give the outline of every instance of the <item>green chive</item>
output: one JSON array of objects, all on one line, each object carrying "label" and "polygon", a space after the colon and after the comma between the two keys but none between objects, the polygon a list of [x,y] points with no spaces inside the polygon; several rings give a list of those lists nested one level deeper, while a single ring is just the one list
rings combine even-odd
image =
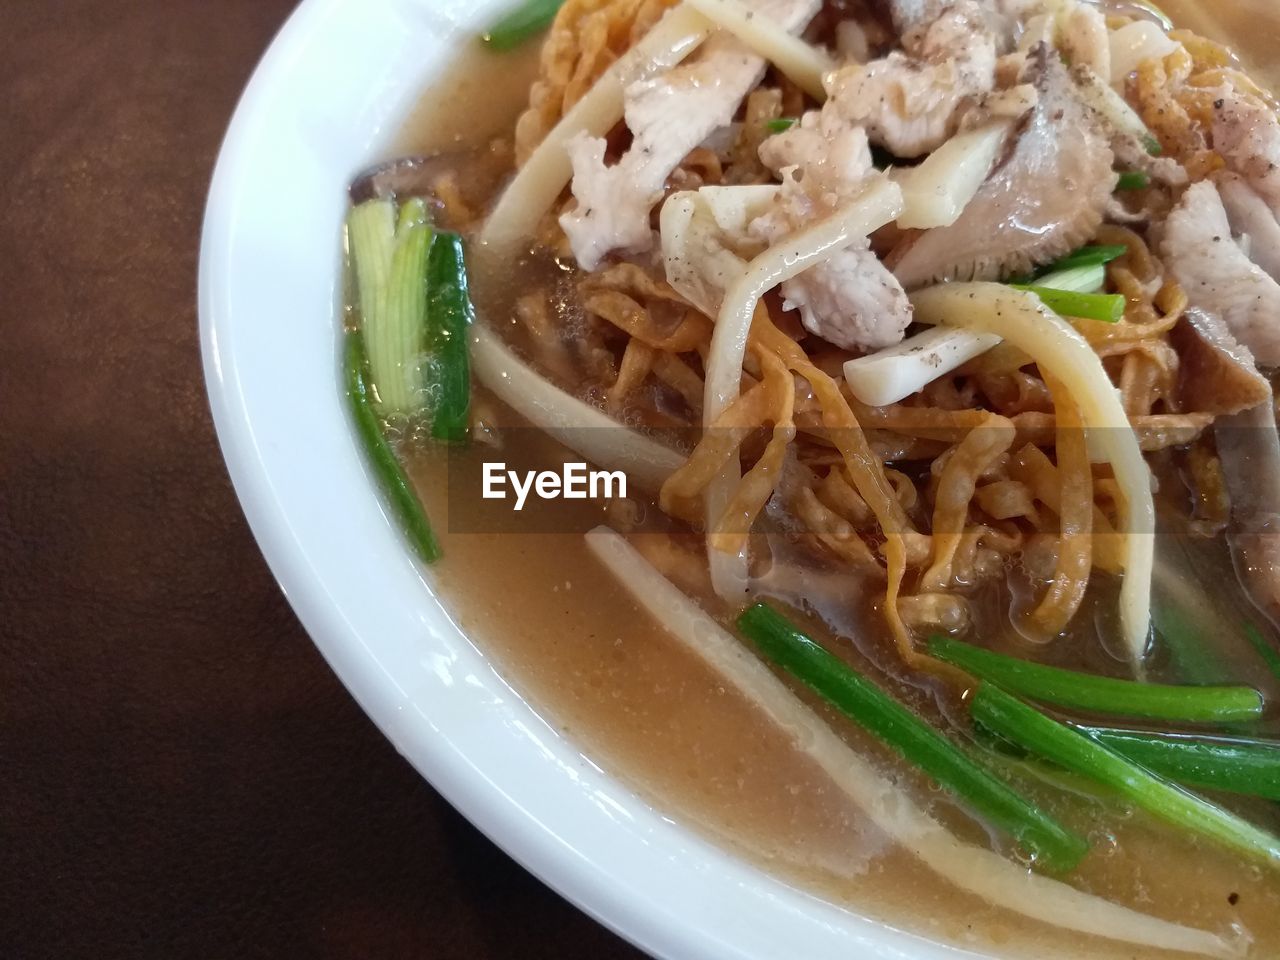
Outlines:
[{"label": "green chive", "polygon": [[1157,638],[1168,649],[1179,679],[1197,684],[1220,683],[1229,678],[1220,658],[1206,644],[1204,635],[1190,626],[1181,612],[1168,603],[1157,603],[1152,605],[1152,619]]},{"label": "green chive", "polygon": [[518,7],[493,24],[482,36],[482,41],[490,48],[497,51],[506,51],[512,49],[544,31],[550,26],[564,0],[527,0]]},{"label": "green chive", "polygon": [[1126,171],[1119,174],[1116,187],[1116,191],[1127,191],[1144,189],[1150,185],[1150,176],[1142,171]]},{"label": "green chive", "polygon": [[971,701],[972,718],[995,733],[1056,764],[1117,790],[1135,805],[1175,826],[1210,837],[1223,845],[1272,865],[1280,866],[1280,840],[1221,807],[1185,791],[1128,760],[1104,744],[1058,722],[989,683],[981,683]]},{"label": "green chive", "polygon": [[738,628],[758,646],[765,656],[823,697],[842,713],[917,766],[987,820],[1011,834],[1031,855],[1054,871],[1071,870],[1088,850],[1087,842],[1036,807],[972,758],[969,754],[813,640],[770,607],[757,602],[737,619]]},{"label": "green chive", "polygon": [[1276,651],[1253,624],[1246,624],[1244,628],[1245,635],[1255,650],[1264,661],[1275,676],[1280,679],[1280,652]]},{"label": "green chive", "polygon": [[767,120],[764,125],[766,130],[772,134],[776,134],[786,131],[799,122],[797,118],[789,117],[781,117],[773,119]]},{"label": "green chive", "polygon": [[468,283],[462,239],[457,234],[441,233],[435,237],[428,259],[427,347],[430,354],[431,388],[433,396],[432,435],[439,440],[462,442],[469,438],[470,374],[467,337],[474,313],[468,291]]},{"label": "green chive", "polygon": [[1125,297],[1119,294],[1076,293],[1035,284],[1009,284],[1014,288],[1031,292],[1037,295],[1045,307],[1062,316],[1086,319],[1112,323],[1119,321],[1123,316],[1126,305]]},{"label": "green chive", "polygon": [[1044,268],[1044,273],[1055,272],[1084,265],[1104,264],[1116,259],[1128,252],[1128,247],[1122,245],[1089,245],[1081,247]]},{"label": "green chive", "polygon": [[1156,774],[1186,785],[1280,800],[1280,743],[1245,737],[1205,737],[1081,726],[1080,730],[1120,755]]},{"label": "green chive", "polygon": [[1101,291],[1106,279],[1106,268],[1102,263],[1070,267],[1046,274],[1035,281],[1036,286],[1060,291],[1091,294]]},{"label": "green chive", "polygon": [[357,437],[381,490],[405,537],[416,554],[424,563],[431,564],[440,558],[440,550],[425,512],[391,445],[385,437],[380,418],[374,409],[366,375],[366,357],[362,333],[357,330],[345,334],[344,375],[348,405],[356,427]]},{"label": "green chive", "polygon": [[1262,714],[1263,699],[1256,690],[1246,686],[1179,686],[1143,683],[1096,676],[1030,662],[1001,654],[945,637],[934,636],[927,647],[933,656],[959,667],[977,677],[1029,698],[1060,706],[1107,714],[1192,723],[1229,723],[1256,719]]},{"label": "green chive", "polygon": [[350,254],[354,269],[362,335],[365,339],[372,383],[379,412],[385,416],[410,416],[419,411],[422,401],[418,366],[424,347],[426,296],[426,265],[433,232],[426,218],[426,204],[419,199],[409,200],[397,210],[392,200],[376,198],[357,205],[349,212],[347,223]]},{"label": "green chive", "polygon": [[1088,245],[1077,249],[1054,262],[1038,269],[1031,274],[1008,278],[1006,282],[1012,285],[1035,283],[1039,278],[1078,267],[1105,264],[1125,254],[1129,248],[1123,245]]}]

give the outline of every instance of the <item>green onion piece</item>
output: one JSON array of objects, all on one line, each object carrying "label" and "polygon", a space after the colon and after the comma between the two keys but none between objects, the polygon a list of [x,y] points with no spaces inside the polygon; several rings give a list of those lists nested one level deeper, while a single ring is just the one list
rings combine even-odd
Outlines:
[{"label": "green onion piece", "polygon": [[798,629],[769,606],[757,602],[737,619],[738,628],[760,648],[764,655],[826,699],[843,714],[873,734],[966,803],[978,814],[1010,833],[1033,857],[1055,871],[1071,870],[1088,850],[1088,843],[1029,802],[952,742]]},{"label": "green onion piece", "polygon": [[512,49],[545,30],[550,26],[564,0],[526,0],[522,4],[492,25],[482,36],[482,41],[490,48],[497,51],[506,51]]},{"label": "green onion piece", "polygon": [[1201,684],[1220,683],[1229,678],[1220,658],[1210,650],[1203,633],[1191,627],[1182,611],[1176,608],[1171,601],[1152,603],[1152,622],[1158,639],[1168,650],[1178,678],[1186,682]]},{"label": "green onion piece", "polygon": [[359,330],[345,334],[344,375],[348,403],[356,428],[357,436],[382,491],[404,535],[417,556],[426,564],[434,563],[440,556],[440,549],[425,513],[393,449],[383,433],[381,421],[373,406],[365,371],[366,359],[363,338]]},{"label": "green onion piece", "polygon": [[1037,295],[1045,307],[1063,316],[1115,323],[1123,317],[1126,304],[1125,296],[1118,294],[1078,293],[1051,288],[1038,284],[1009,284],[1014,288],[1031,292]]},{"label": "green onion piece", "polygon": [[1174,825],[1205,835],[1243,854],[1280,866],[1280,840],[1228,811],[1190,793],[1143,769],[1081,732],[1069,728],[988,683],[982,683],[972,698],[971,709],[974,720],[996,733],[1052,762],[1113,788],[1137,806]]},{"label": "green onion piece", "polygon": [[1038,283],[1041,278],[1081,267],[1103,265],[1125,254],[1128,248],[1123,245],[1086,245],[1046,266],[1039,268],[1031,274],[1009,277],[1006,282],[1013,285]]},{"label": "green onion piece", "polygon": [[348,238],[355,271],[362,331],[366,341],[371,380],[380,413],[386,416],[409,416],[422,406],[418,366],[422,357],[426,301],[426,263],[433,232],[426,220],[426,205],[420,200],[407,201],[397,213],[391,199],[372,199],[354,207],[348,215]]},{"label": "green onion piece", "polygon": [[782,133],[798,123],[798,118],[788,117],[780,117],[772,119],[766,121],[764,125],[766,130],[772,134]]},{"label": "green onion piece", "polygon": [[936,636],[927,645],[931,655],[961,668],[977,677],[1029,698],[1061,706],[1109,714],[1194,723],[1226,723],[1257,719],[1262,713],[1262,696],[1255,690],[1245,686],[1179,686],[1143,683],[1090,675],[1021,660],[948,638]]},{"label": "green onion piece", "polygon": [[429,211],[425,200],[420,197],[413,197],[406,199],[401,205],[397,217],[396,234],[398,238],[404,236],[406,231],[412,228],[430,223]]},{"label": "green onion piece", "polygon": [[1280,743],[1241,737],[1210,738],[1105,728],[1080,727],[1081,731],[1115,752],[1154,773],[1186,785],[1280,800]]},{"label": "green onion piece", "polygon": [[1116,191],[1124,191],[1144,189],[1150,185],[1150,176],[1142,171],[1124,171],[1119,174],[1116,187]]},{"label": "green onion piece", "polygon": [[1105,283],[1106,267],[1101,263],[1071,267],[1053,272],[1041,277],[1035,281],[1035,285],[1055,290],[1078,293],[1098,293]]},{"label": "green onion piece", "polygon": [[1050,273],[1085,265],[1104,264],[1116,259],[1128,252],[1128,248],[1124,245],[1086,245],[1059,259],[1044,269],[1043,273]]},{"label": "green onion piece", "polygon": [[470,370],[467,338],[474,311],[469,295],[464,251],[461,237],[452,233],[441,233],[434,238],[428,260],[427,346],[430,353],[434,395],[432,434],[436,439],[454,442],[466,441],[469,435]]},{"label": "green onion piece", "polygon": [[1244,631],[1247,639],[1275,676],[1280,679],[1280,653],[1273,648],[1253,624],[1245,624]]},{"label": "green onion piece", "polygon": [[1143,138],[1144,146],[1148,154],[1152,156],[1158,156],[1162,154],[1163,148],[1159,141],[1154,135],[1149,134]]},{"label": "green onion piece", "polygon": [[370,323],[369,318],[382,316],[385,312],[384,303],[396,241],[396,212],[394,203],[388,200],[374,199],[353,207],[347,215],[347,240],[362,323]]}]

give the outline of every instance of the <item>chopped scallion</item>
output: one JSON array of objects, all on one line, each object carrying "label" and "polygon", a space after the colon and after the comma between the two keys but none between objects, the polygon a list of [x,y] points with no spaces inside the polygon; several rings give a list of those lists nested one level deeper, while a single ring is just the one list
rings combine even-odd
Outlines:
[{"label": "chopped scallion", "polygon": [[1128,248],[1123,244],[1117,245],[1089,245],[1081,247],[1044,268],[1044,273],[1050,273],[1085,265],[1104,264],[1116,259],[1128,252]]},{"label": "chopped scallion", "polygon": [[1209,648],[1202,633],[1191,628],[1181,613],[1167,604],[1156,603],[1152,608],[1152,618],[1157,640],[1168,650],[1178,678],[1186,682],[1199,683],[1217,683],[1227,679],[1221,660]]},{"label": "chopped scallion", "polygon": [[1119,174],[1116,187],[1116,191],[1127,191],[1144,189],[1150,185],[1150,176],[1142,171],[1124,171]]},{"label": "chopped scallion", "polygon": [[970,673],[1028,698],[1067,707],[1108,714],[1193,723],[1228,723],[1257,719],[1263,708],[1262,696],[1248,686],[1180,686],[1143,683],[1086,674],[1018,659],[945,637],[934,636],[927,645],[931,654]]},{"label": "chopped scallion", "polygon": [[1119,321],[1123,316],[1126,304],[1124,296],[1119,294],[1076,293],[1037,284],[1011,284],[1014,288],[1034,293],[1047,308],[1062,316],[1114,323]]},{"label": "chopped scallion", "polygon": [[780,117],[765,121],[765,128],[769,133],[774,134],[780,133],[789,129],[797,123],[799,119],[792,117]]},{"label": "chopped scallion", "polygon": [[522,4],[493,24],[482,36],[483,42],[493,50],[504,51],[512,49],[547,29],[553,21],[564,0],[524,0]]},{"label": "chopped scallion", "polygon": [[356,281],[361,330],[366,343],[372,386],[382,416],[409,416],[422,406],[418,368],[423,350],[426,301],[426,264],[433,231],[426,219],[426,205],[420,200],[406,201],[397,212],[392,200],[377,198],[357,205],[348,214],[348,238]]},{"label": "chopped scallion", "polygon": [[1189,831],[1205,835],[1230,848],[1273,865],[1280,865],[1280,840],[1225,809],[1181,789],[1132,762],[1100,742],[1049,717],[989,683],[981,683],[971,701],[973,719],[995,733],[1056,764],[1117,790],[1135,805],[1157,817]]},{"label": "chopped scallion", "polygon": [[467,336],[473,313],[469,291],[462,237],[452,233],[441,233],[435,237],[428,259],[427,347],[430,353],[431,385],[434,392],[432,434],[436,439],[457,442],[467,440],[469,430],[470,371]]},{"label": "chopped scallion", "polygon": [[1103,265],[1125,254],[1129,248],[1123,245],[1087,245],[1079,248],[1056,261],[1040,268],[1028,275],[1009,277],[1006,282],[1012,285],[1036,283],[1043,277],[1084,266]]},{"label": "chopped scallion", "polygon": [[1035,281],[1036,286],[1067,292],[1082,293],[1096,293],[1101,291],[1105,282],[1106,274],[1106,267],[1101,263],[1071,267],[1044,275]]},{"label": "chopped scallion", "polygon": [[1072,869],[1088,850],[1087,842],[1036,807],[968,755],[961,748],[813,640],[770,607],[758,602],[738,618],[737,627],[758,646],[765,656],[823,697],[841,712],[917,766],[986,819],[1012,834],[1025,849],[1048,867],[1059,871]]},{"label": "chopped scallion", "polygon": [[1103,728],[1081,727],[1082,732],[1124,757],[1157,774],[1186,785],[1280,800],[1280,744],[1246,737],[1205,737]]},{"label": "chopped scallion", "polygon": [[1276,677],[1280,679],[1280,654],[1263,636],[1254,624],[1246,624],[1244,630],[1246,637],[1254,649],[1267,665],[1270,670]]},{"label": "chopped scallion", "polygon": [[422,561],[429,564],[440,558],[440,550],[427,517],[393,449],[384,434],[380,417],[374,408],[366,374],[365,346],[361,332],[357,330],[345,333],[344,376],[348,404],[356,427],[357,437],[389,506],[410,546]]}]

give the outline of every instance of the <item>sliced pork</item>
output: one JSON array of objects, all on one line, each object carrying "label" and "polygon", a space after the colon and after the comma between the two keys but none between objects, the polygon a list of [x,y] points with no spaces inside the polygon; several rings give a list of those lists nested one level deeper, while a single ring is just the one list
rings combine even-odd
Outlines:
[{"label": "sliced pork", "polygon": [[853,64],[835,72],[827,83],[830,100],[826,109],[835,110],[848,123],[865,126],[871,141],[899,157],[918,157],[932,150],[957,131],[965,109],[995,86],[996,39],[988,28],[984,7],[973,0],[961,0],[942,9],[935,18],[910,29],[902,38],[903,50],[866,64]]},{"label": "sliced pork", "polygon": [[1227,214],[1217,190],[1212,182],[1202,181],[1188,188],[1165,222],[1159,249],[1167,267],[1185,290],[1191,304],[1222,318],[1232,335],[1251,352],[1258,363],[1268,367],[1280,365],[1280,284],[1250,260],[1233,240]]},{"label": "sliced pork", "polygon": [[1112,72],[1110,38],[1105,16],[1100,8],[1090,3],[1075,2],[1065,6],[1058,16],[1059,45],[1065,58],[1074,66],[1078,65],[1090,68],[1098,77],[1109,78]]},{"label": "sliced pork", "polygon": [[1214,101],[1214,115],[1212,132],[1213,148],[1227,161],[1228,168],[1244,177],[1275,211],[1280,212],[1280,119],[1270,107],[1252,97],[1238,92],[1229,86],[1223,86],[1220,97]]},{"label": "sliced pork", "polygon": [[1275,213],[1262,197],[1239,174],[1227,173],[1217,178],[1217,184],[1233,235],[1241,239],[1242,245],[1251,260],[1264,270],[1274,279],[1280,281],[1280,226]]},{"label": "sliced pork", "polygon": [[[771,244],[808,223],[827,215],[857,194],[869,176],[875,175],[865,129],[843,124],[837,116],[825,111],[810,111],[797,126],[764,142],[760,151],[762,161],[782,177],[783,185],[771,210],[751,223],[751,235]],[[876,348],[899,342],[911,319],[911,306],[902,287],[871,250],[867,239],[862,238],[781,286],[784,309],[797,309],[805,329],[845,349]]]},{"label": "sliced pork", "polygon": [[[580,267],[593,270],[612,250],[639,252],[651,247],[650,211],[661,200],[668,177],[687,154],[717,130],[731,123],[740,104],[764,73],[765,62],[734,37],[717,32],[689,60],[649,80],[637,82],[626,90],[624,120],[632,135],[632,144],[615,165],[606,165],[606,141],[582,134],[567,145],[574,172],[571,187],[576,204],[559,219]],[[753,8],[786,30],[799,31],[811,20],[821,4],[815,0],[747,0]]]}]

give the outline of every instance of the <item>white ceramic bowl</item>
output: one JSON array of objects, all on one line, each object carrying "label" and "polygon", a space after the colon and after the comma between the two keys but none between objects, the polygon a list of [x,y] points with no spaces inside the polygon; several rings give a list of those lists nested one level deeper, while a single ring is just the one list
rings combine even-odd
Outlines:
[{"label": "white ceramic bowl", "polygon": [[405,551],[377,498],[343,414],[338,381],[339,241],[347,183],[353,173],[377,158],[418,97],[495,9],[493,0],[306,0],[283,28],[251,80],[228,131],[211,189],[202,239],[198,298],[205,369],[217,433],[239,498],[267,561],[305,627],[334,670],[397,749],[458,809],[527,868],[610,928],[656,956],[679,960],[974,957],[838,909],[772,878],[675,824],[600,769],[539,717],[495,671],[483,653],[484,637],[464,637]]}]

